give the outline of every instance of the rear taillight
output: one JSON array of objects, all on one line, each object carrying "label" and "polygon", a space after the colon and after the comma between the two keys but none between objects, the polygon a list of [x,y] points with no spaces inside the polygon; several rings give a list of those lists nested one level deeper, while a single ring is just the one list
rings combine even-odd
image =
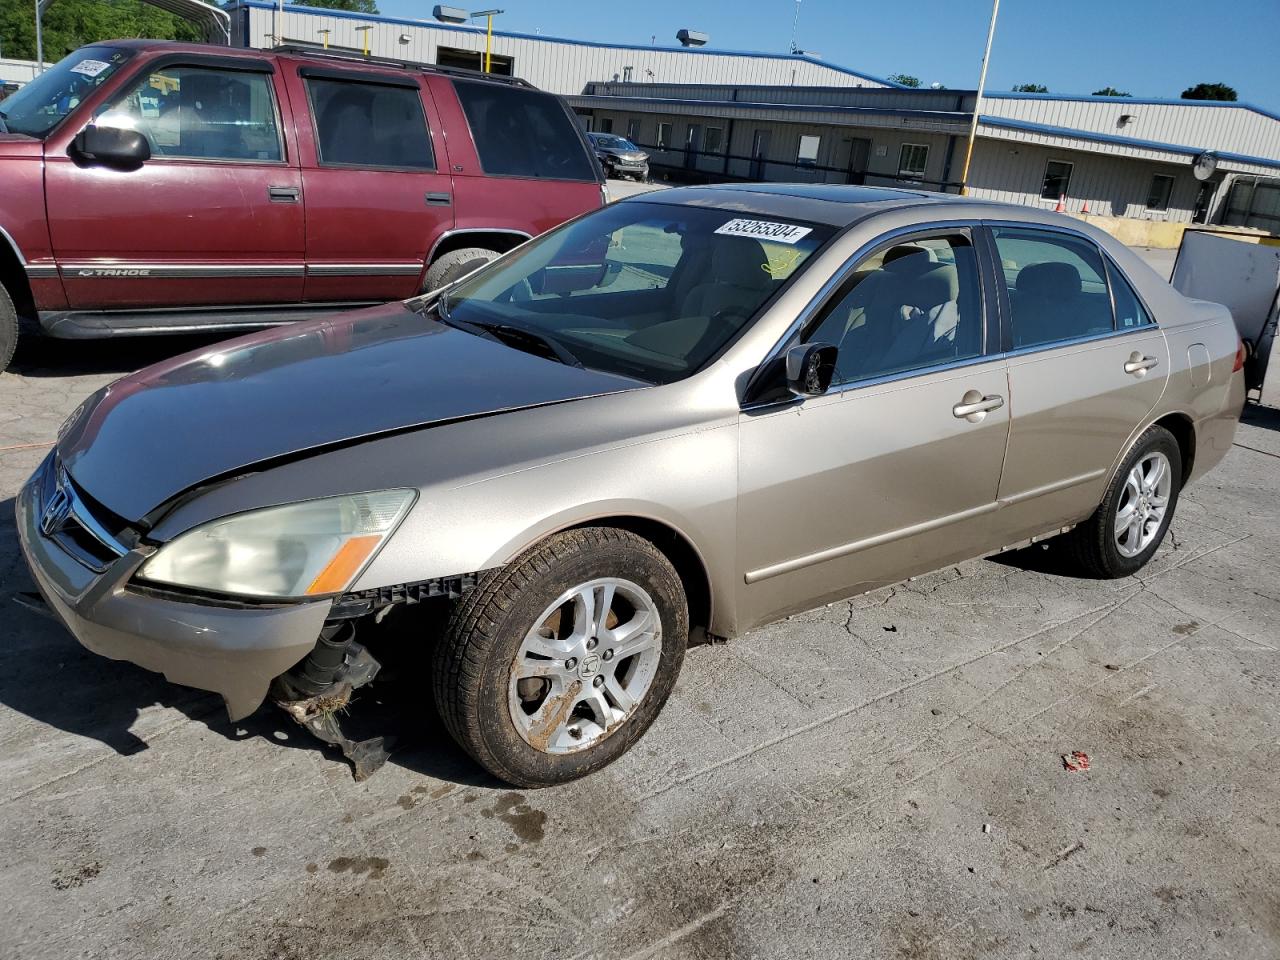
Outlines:
[{"label": "rear taillight", "polygon": [[1246,343],[1242,340],[1240,340],[1236,354],[1232,372],[1240,372],[1243,368],[1248,354]]}]

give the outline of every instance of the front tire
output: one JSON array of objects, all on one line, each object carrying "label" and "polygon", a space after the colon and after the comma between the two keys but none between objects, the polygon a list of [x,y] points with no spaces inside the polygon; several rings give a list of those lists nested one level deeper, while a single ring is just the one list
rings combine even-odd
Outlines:
[{"label": "front tire", "polygon": [[1098,578],[1117,579],[1132,575],[1146,565],[1159,547],[1172,521],[1181,487],[1181,449],[1171,433],[1159,425],[1152,425],[1139,439],[1121,465],[1096,512],[1067,536],[1074,558],[1083,571]]},{"label": "front tire", "polygon": [[434,291],[478,269],[499,256],[498,252],[485,248],[463,248],[442,255],[435,260],[428,269],[424,284],[424,292]]},{"label": "front tire", "polygon": [[602,768],[625,753],[653,722],[675,684],[688,640],[688,607],[681,580],[668,559],[650,542],[627,531],[596,526],[557,533],[489,577],[458,605],[435,652],[435,697],[445,725],[459,745],[491,774],[518,787],[537,788],[574,780]]},{"label": "front tire", "polygon": [[8,367],[16,350],[19,334],[19,320],[12,300],[5,288],[0,285],[0,373],[4,372]]}]

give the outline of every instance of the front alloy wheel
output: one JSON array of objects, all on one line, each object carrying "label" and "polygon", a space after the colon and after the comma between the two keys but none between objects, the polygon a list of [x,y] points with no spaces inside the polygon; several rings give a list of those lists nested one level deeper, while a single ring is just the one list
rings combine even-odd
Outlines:
[{"label": "front alloy wheel", "polygon": [[434,685],[440,713],[453,738],[490,773],[520,787],[541,787],[579,778],[617,759],[646,731],[667,699],[678,675],[688,637],[688,609],[683,583],[669,560],[652,542],[626,530],[590,526],[553,535],[489,576],[458,604],[435,652]]}]

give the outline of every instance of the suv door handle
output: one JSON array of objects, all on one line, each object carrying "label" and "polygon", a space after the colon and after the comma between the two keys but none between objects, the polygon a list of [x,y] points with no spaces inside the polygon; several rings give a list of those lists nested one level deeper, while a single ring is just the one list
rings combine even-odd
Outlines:
[{"label": "suv door handle", "polygon": [[1150,369],[1158,365],[1158,358],[1144,356],[1135,351],[1124,365],[1124,371],[1128,374],[1139,376],[1143,376]]},{"label": "suv door handle", "polygon": [[961,401],[952,408],[953,416],[958,419],[966,419],[972,422],[980,422],[985,416],[987,412],[1001,408],[1004,404],[1004,398],[998,395],[981,395],[977,390],[971,390],[966,392]]},{"label": "suv door handle", "polygon": [[425,203],[430,206],[434,205],[439,206],[446,206],[451,205],[451,195],[447,192],[429,192],[425,194]]},{"label": "suv door handle", "polygon": [[291,203],[295,203],[299,201],[300,197],[300,192],[298,188],[285,186],[268,186],[268,194],[270,202]]}]

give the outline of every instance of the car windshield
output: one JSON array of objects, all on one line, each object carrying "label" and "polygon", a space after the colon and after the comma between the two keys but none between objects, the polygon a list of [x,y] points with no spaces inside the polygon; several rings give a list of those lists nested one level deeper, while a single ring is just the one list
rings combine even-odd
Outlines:
[{"label": "car windshield", "polygon": [[507,343],[592,368],[656,383],[674,382],[697,370],[749,325],[769,299],[804,270],[806,262],[835,232],[829,227],[778,217],[749,216],[711,208],[631,201],[611,205],[538,238],[446,291],[435,305],[442,320],[479,332],[497,335]]},{"label": "car windshield", "polygon": [[620,136],[608,135],[596,135],[594,138],[597,145],[608,148],[634,151],[638,148],[628,140]]},{"label": "car windshield", "polygon": [[95,89],[117,71],[131,55],[130,51],[107,47],[86,47],[76,51],[22,87],[0,104],[0,130],[42,138],[48,134]]}]

